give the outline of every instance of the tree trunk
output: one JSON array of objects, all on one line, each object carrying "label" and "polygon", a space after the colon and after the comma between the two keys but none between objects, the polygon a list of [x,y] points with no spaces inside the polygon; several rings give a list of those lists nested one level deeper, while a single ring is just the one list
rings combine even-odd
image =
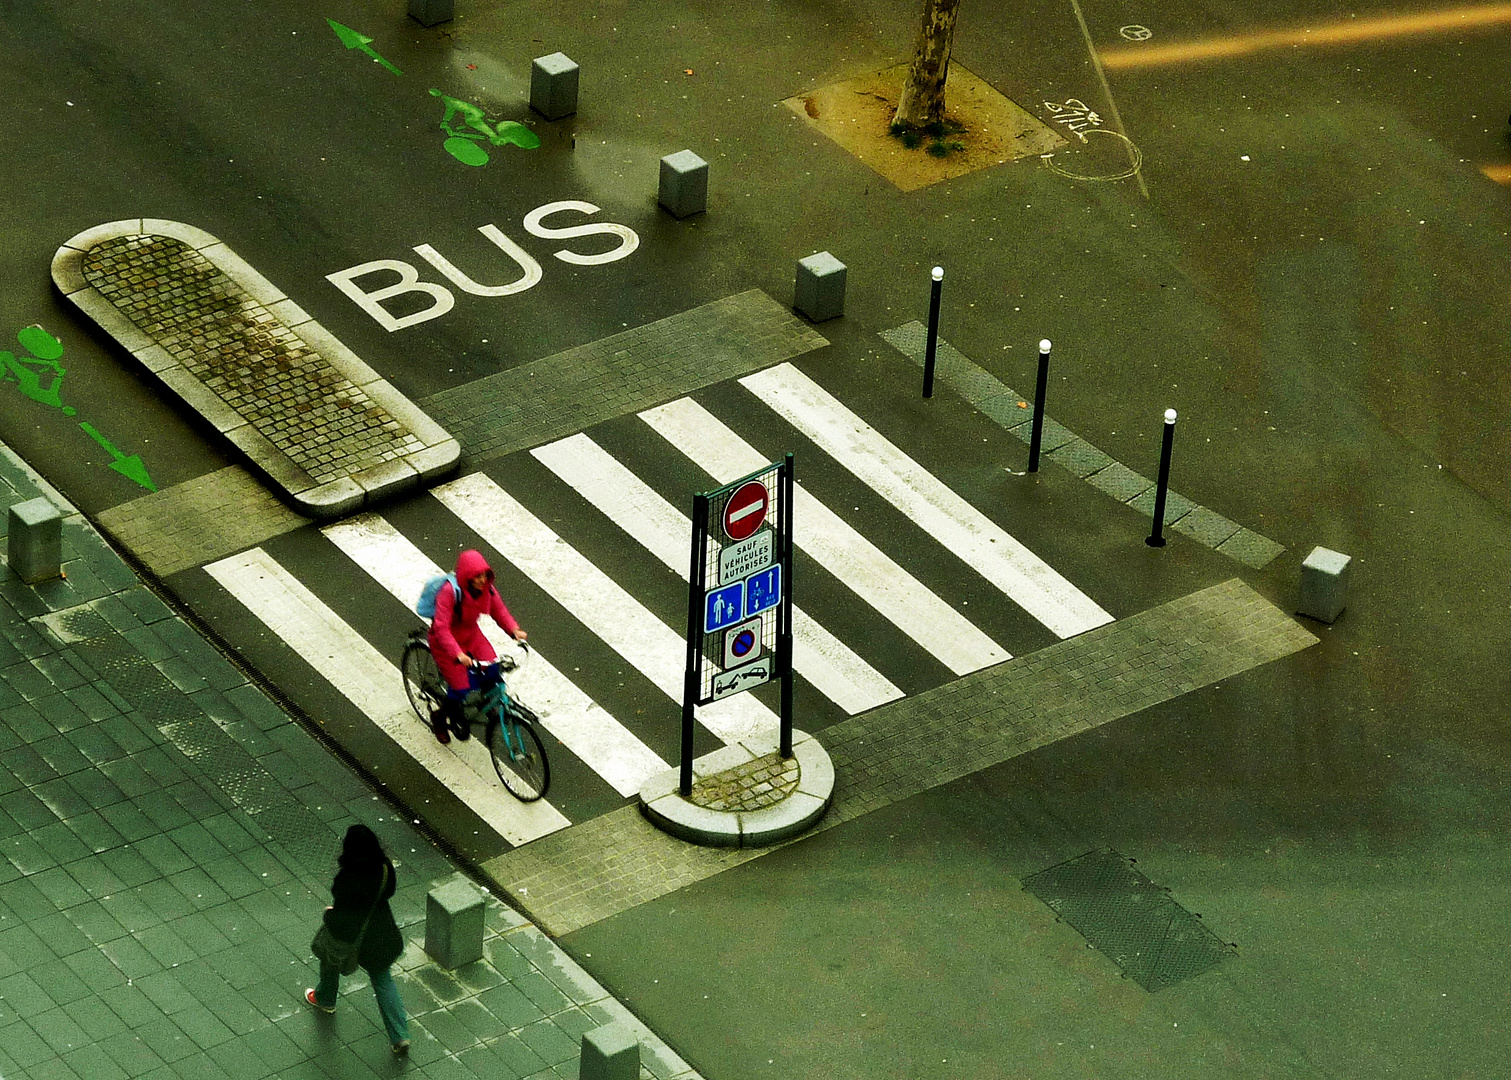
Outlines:
[{"label": "tree trunk", "polygon": [[892,124],[916,129],[943,120],[945,104],[944,92],[954,31],[960,0],[924,0],[921,30],[916,50]]}]

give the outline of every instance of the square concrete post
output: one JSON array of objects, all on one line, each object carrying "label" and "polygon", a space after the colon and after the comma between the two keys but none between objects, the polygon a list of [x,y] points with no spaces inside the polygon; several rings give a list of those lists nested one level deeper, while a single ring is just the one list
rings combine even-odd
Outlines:
[{"label": "square concrete post", "polygon": [[454,0],[408,0],[408,14],[424,26],[428,27],[454,19]]},{"label": "square concrete post", "polygon": [[462,879],[455,879],[430,891],[427,897],[425,950],[442,967],[453,969],[480,959],[483,954],[483,944],[485,904],[483,894],[471,883]]},{"label": "square concrete post", "polygon": [[691,151],[685,150],[661,158],[658,202],[678,219],[706,211],[708,172],[708,163]]},{"label": "square concrete post", "polygon": [[7,559],[10,570],[25,583],[32,584],[61,576],[61,511],[46,498],[39,497],[10,506],[8,520]]},{"label": "square concrete post", "polygon": [[579,83],[579,65],[561,52],[533,59],[531,77],[530,106],[550,121],[576,113]]},{"label": "square concrete post", "polygon": [[1318,546],[1314,548],[1302,563],[1298,612],[1327,623],[1333,623],[1345,607],[1350,564],[1350,556]]},{"label": "square concrete post", "polygon": [[582,1037],[578,1080],[640,1080],[640,1046],[632,1030],[622,1023],[612,1023],[585,1032]]},{"label": "square concrete post", "polygon": [[843,315],[847,267],[827,251],[823,251],[797,261],[794,307],[813,321],[822,321]]}]

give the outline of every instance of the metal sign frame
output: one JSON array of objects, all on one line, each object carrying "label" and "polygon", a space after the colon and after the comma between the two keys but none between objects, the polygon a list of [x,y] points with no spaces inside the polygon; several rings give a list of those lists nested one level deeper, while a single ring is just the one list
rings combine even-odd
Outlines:
[{"label": "metal sign frame", "polygon": [[[687,662],[684,689],[679,790],[684,797],[691,794],[693,727],[696,707],[773,680],[780,680],[780,753],[785,759],[792,756],[793,453],[717,490],[693,495],[687,638]],[[723,530],[723,511],[730,496],[754,480],[764,483],[769,493],[765,523],[750,537],[732,541]],[[726,668],[726,635],[748,631],[754,620],[763,626],[759,641],[740,664]],[[756,610],[748,611],[746,591],[753,581],[758,585]],[[710,593],[720,593],[717,617],[709,608]],[[739,610],[731,615],[735,596],[739,597]],[[778,600],[769,602],[774,584]],[[761,537],[768,532],[772,535],[769,545]],[[708,627],[717,618],[715,630]]]}]

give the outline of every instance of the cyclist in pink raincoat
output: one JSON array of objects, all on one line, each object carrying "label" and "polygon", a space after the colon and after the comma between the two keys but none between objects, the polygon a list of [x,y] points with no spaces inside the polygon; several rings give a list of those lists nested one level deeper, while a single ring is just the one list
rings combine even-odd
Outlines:
[{"label": "cyclist in pink raincoat", "polygon": [[494,574],[481,552],[469,549],[459,553],[456,565],[456,578],[461,590],[454,589],[449,581],[442,585],[435,598],[435,613],[429,634],[430,650],[437,666],[448,687],[447,699],[432,720],[434,734],[441,743],[449,743],[448,724],[461,740],[470,737],[469,726],[463,716],[461,705],[464,698],[481,680],[468,666],[475,660],[489,665],[497,660],[497,654],[478,623],[485,613],[517,641],[525,642],[527,635],[510,613],[494,585]]}]

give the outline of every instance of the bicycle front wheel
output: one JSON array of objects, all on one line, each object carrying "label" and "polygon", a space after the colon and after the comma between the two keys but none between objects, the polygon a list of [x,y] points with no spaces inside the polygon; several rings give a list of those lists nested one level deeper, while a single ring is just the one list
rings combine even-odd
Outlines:
[{"label": "bicycle front wheel", "polygon": [[523,802],[537,801],[545,795],[549,784],[549,766],[543,746],[530,724],[506,715],[501,719],[495,716],[489,724],[487,730],[487,741],[493,763],[502,783],[509,792]]},{"label": "bicycle front wheel", "polygon": [[422,641],[409,641],[402,655],[401,671],[407,697],[415,713],[424,724],[429,724],[432,711],[438,708],[444,696],[439,673],[427,644]]}]

